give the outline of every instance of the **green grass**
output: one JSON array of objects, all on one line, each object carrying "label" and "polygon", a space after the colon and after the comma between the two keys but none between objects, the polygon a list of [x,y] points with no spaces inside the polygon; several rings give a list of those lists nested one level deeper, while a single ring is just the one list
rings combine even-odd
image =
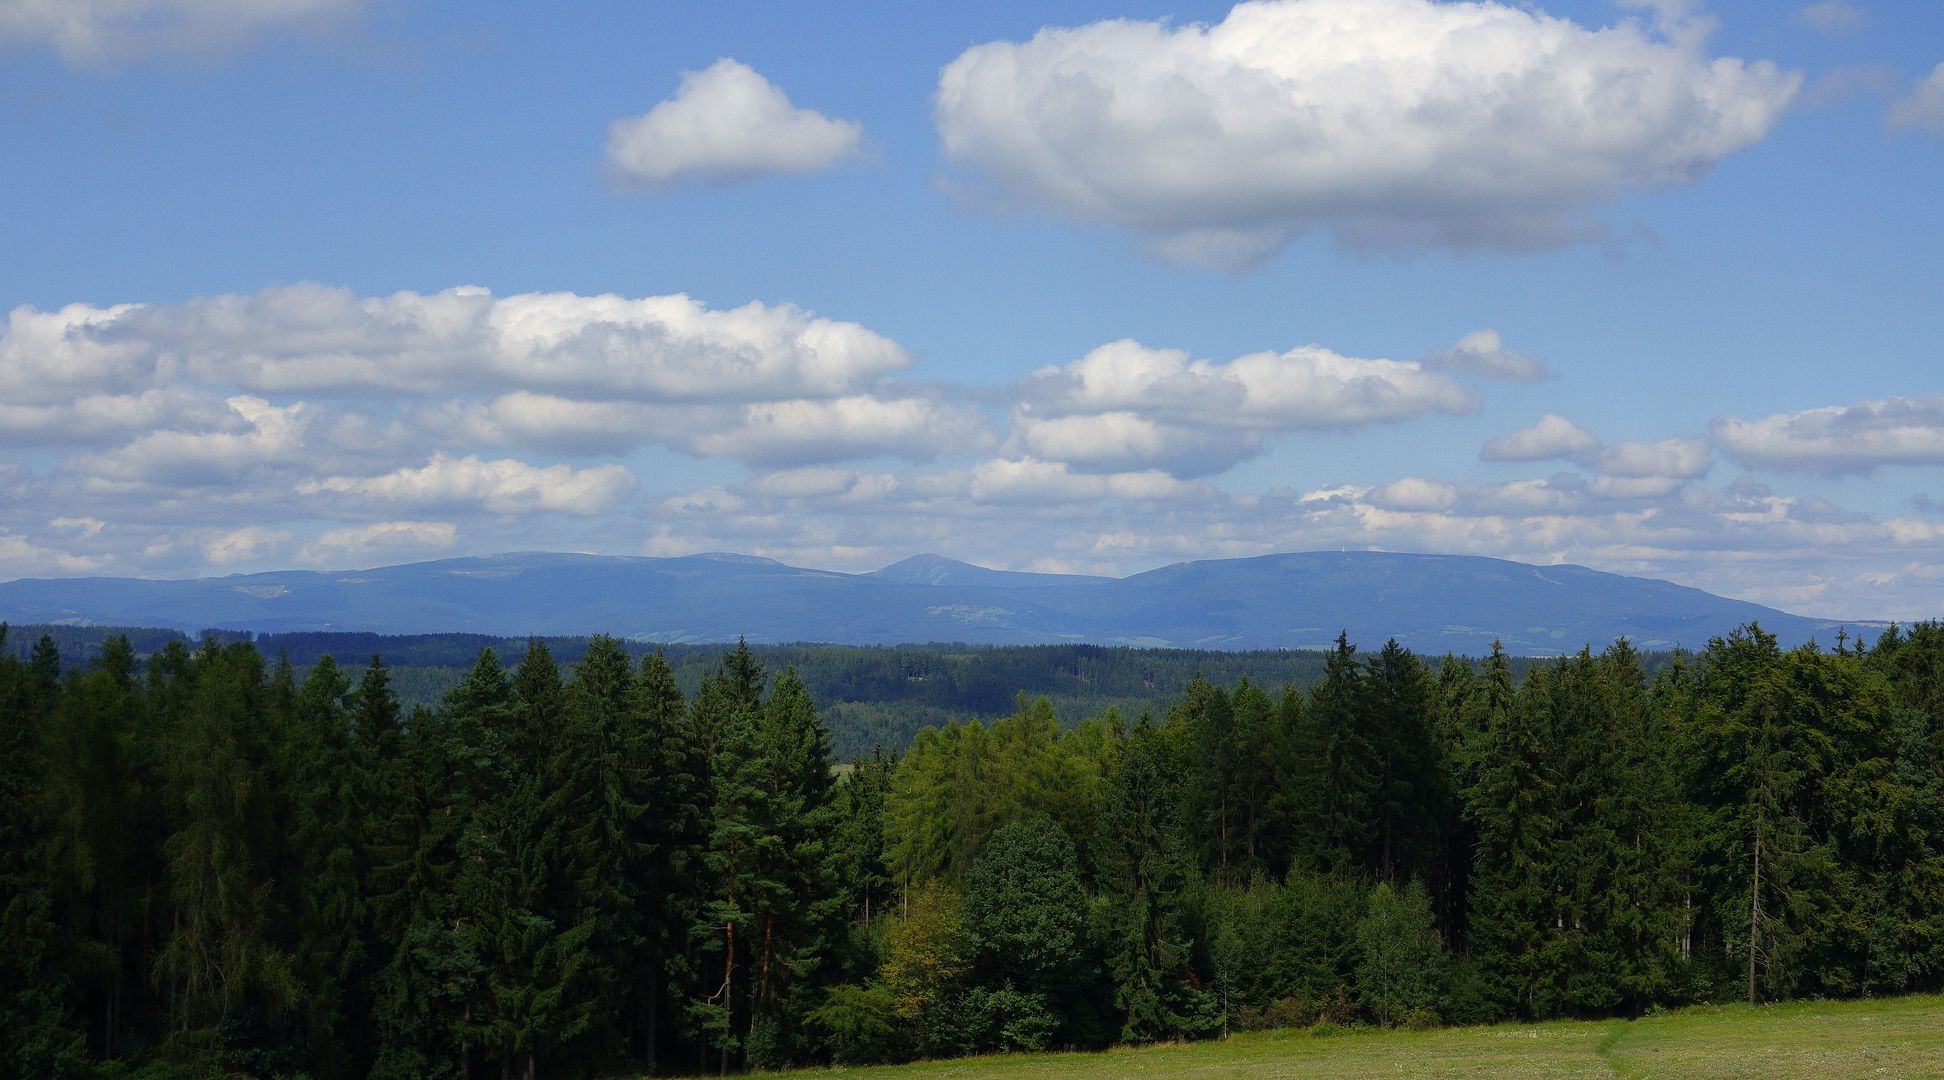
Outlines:
[{"label": "green grass", "polygon": [[1697,1007],[1634,1021],[1568,1022],[1407,1032],[1360,1031],[1322,1038],[1298,1030],[1241,1034],[1224,1041],[1063,1054],[1016,1055],[921,1063],[899,1067],[835,1069],[792,1075],[887,1080],[915,1078],[1090,1080],[1094,1078],[1377,1078],[1479,1077],[1719,1080],[1845,1080],[1852,1077],[1944,1078],[1944,997],[1913,997],[1849,1002],[1818,1002],[1756,1007]]},{"label": "green grass", "polygon": [[1756,1007],[1697,1007],[1628,1024],[1608,1052],[1617,1075],[1632,1080],[1679,1077],[1697,1080],[1749,1077],[1832,1079],[1855,1077],[1944,1078],[1944,997],[1914,997],[1847,1002],[1812,1002]]}]

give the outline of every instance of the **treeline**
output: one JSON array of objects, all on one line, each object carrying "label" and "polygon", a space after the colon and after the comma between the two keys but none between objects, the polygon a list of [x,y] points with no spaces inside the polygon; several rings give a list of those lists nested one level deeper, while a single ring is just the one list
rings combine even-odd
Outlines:
[{"label": "treeline", "polygon": [[489,649],[437,707],[401,708],[382,661],[353,676],[322,659],[303,678],[246,642],[170,643],[144,663],[118,638],[89,667],[64,670],[51,639],[18,660],[0,649],[0,1021],[14,1075],[293,1076],[559,1076],[694,1071],[1214,1036],[1235,1026],[1405,1024],[1626,1014],[1689,1001],[1937,990],[1944,979],[1944,627],[1929,623],[1862,648],[1785,650],[1752,626],[1651,674],[1627,644],[1534,667],[1521,681],[1506,657],[1428,665],[1394,644],[1367,656],[1340,642],[1311,688],[1192,680],[1170,708],[1129,722],[1112,710],[1063,729],[1051,704],[1021,698],[1011,716],[926,729],[904,754],[872,754],[840,770],[804,679],[738,647],[686,695],[665,658],[597,637],[567,672],[539,642],[509,671]]},{"label": "treeline", "polygon": [[[1015,695],[1045,696],[1068,722],[1117,708],[1126,716],[1164,712],[1197,676],[1227,687],[1244,678],[1264,687],[1308,686],[1322,676],[1325,653],[1281,650],[1242,651],[1155,649],[1085,645],[991,646],[935,643],[926,645],[858,646],[815,644],[749,645],[750,652],[771,671],[793,668],[823,711],[835,751],[842,760],[909,745],[921,728],[973,717],[991,721],[1012,713]],[[385,657],[394,689],[403,704],[436,706],[464,680],[481,649],[492,648],[507,666],[518,666],[529,640],[472,634],[394,635],[342,632],[295,632],[263,634],[211,630],[197,640],[252,641],[268,660],[289,659],[301,679],[322,657]],[[109,638],[126,635],[140,656],[150,655],[176,639],[193,649],[197,641],[174,631],[61,626],[17,626],[9,648],[24,661],[41,635],[52,638],[65,664],[86,669],[98,661]],[[651,652],[664,655],[685,695],[692,697],[720,662],[722,644],[658,644],[622,640],[619,645],[637,662]],[[589,637],[539,638],[559,664],[577,664],[592,645]],[[1668,653],[1642,656],[1650,674],[1670,661]],[[1519,676],[1537,660],[1514,657],[1509,661]]]}]

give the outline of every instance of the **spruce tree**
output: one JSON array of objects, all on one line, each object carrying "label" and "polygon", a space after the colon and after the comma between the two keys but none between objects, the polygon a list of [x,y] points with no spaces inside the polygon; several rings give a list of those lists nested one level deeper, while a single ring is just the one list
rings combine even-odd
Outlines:
[{"label": "spruce tree", "polygon": [[1235,790],[1241,746],[1237,736],[1234,710],[1228,695],[1198,674],[1185,689],[1183,700],[1170,711],[1170,722],[1186,729],[1194,770],[1184,789],[1189,803],[1187,820],[1192,823],[1192,841],[1204,870],[1227,881],[1239,867],[1246,849],[1244,816]]},{"label": "spruce tree", "polygon": [[1203,999],[1189,984],[1190,943],[1183,931],[1181,909],[1188,872],[1179,830],[1179,796],[1174,778],[1162,768],[1152,745],[1156,732],[1138,729],[1123,758],[1100,834],[1098,879],[1103,893],[1100,934],[1115,985],[1115,1002],[1122,1015],[1121,1039],[1137,1043],[1201,1033],[1209,1021],[1220,1022],[1211,1001]]},{"label": "spruce tree", "polygon": [[[637,971],[652,960],[644,916],[634,897],[653,857],[653,842],[643,826],[657,779],[647,727],[640,716],[631,660],[613,637],[595,637],[565,692],[563,726],[548,768],[545,814],[559,824],[558,887],[549,910],[562,925],[591,924],[586,957],[573,962],[586,981],[562,992],[584,998],[586,1008],[596,1015],[628,1016],[640,1008],[623,973]],[[624,1046],[594,1047],[595,1060],[613,1064],[626,1050]]]},{"label": "spruce tree", "polygon": [[767,788],[767,827],[775,842],[765,845],[755,880],[761,884],[746,894],[759,940],[751,942],[754,985],[752,1027],[765,1024],[761,1055],[752,1064],[773,1066],[804,1058],[808,1050],[798,1020],[819,988],[833,981],[830,961],[842,934],[843,904],[835,875],[838,852],[831,840],[839,824],[833,800],[835,781],[827,731],[795,669],[786,669],[761,709],[757,733]]},{"label": "spruce tree", "polygon": [[1381,879],[1395,881],[1421,876],[1428,868],[1438,785],[1431,721],[1432,684],[1420,661],[1393,638],[1368,665],[1363,689],[1368,711],[1374,781],[1371,787],[1371,807],[1377,832],[1375,858],[1371,866]]},{"label": "spruce tree", "polygon": [[647,960],[638,970],[627,973],[636,1010],[628,1023],[640,1043],[638,1057],[652,1072],[664,1034],[661,1019],[667,1007],[678,1004],[677,988],[694,980],[689,932],[703,902],[704,847],[708,837],[709,776],[708,763],[672,669],[663,655],[655,652],[642,658],[635,685],[635,711],[643,728],[644,746],[655,779],[638,826],[647,857],[637,868],[639,889],[660,901],[643,907],[641,929]]},{"label": "spruce tree", "polygon": [[1478,836],[1469,923],[1469,952],[1486,982],[1487,991],[1506,1012],[1531,1019],[1556,1016],[1564,1004],[1559,965],[1560,888],[1554,874],[1558,828],[1552,746],[1549,737],[1549,682],[1544,669],[1536,669],[1517,693],[1505,655],[1496,645],[1486,664],[1467,724],[1476,733],[1474,782],[1465,793],[1466,812]]},{"label": "spruce tree", "polygon": [[293,970],[304,995],[299,1022],[315,1071],[328,1077],[359,1073],[353,1024],[370,1006],[358,981],[365,964],[366,889],[370,871],[365,826],[368,819],[367,792],[351,738],[351,724],[346,702],[351,689],[332,657],[326,655],[313,668],[294,698],[280,744],[284,796],[288,804],[289,853],[283,882],[290,921]]},{"label": "spruce tree", "polygon": [[1376,814],[1377,789],[1383,778],[1371,732],[1370,703],[1363,674],[1355,658],[1355,649],[1341,633],[1334,649],[1326,658],[1324,676],[1312,689],[1296,744],[1293,779],[1303,798],[1299,824],[1303,864],[1314,869],[1335,871],[1372,869],[1379,853]]},{"label": "spruce tree", "polygon": [[85,1039],[65,1007],[70,975],[55,948],[60,931],[54,921],[44,828],[38,814],[38,787],[47,767],[29,702],[32,693],[27,667],[4,649],[7,627],[0,623],[0,1030],[7,1034],[0,1044],[0,1076],[68,1078],[88,1075]]},{"label": "spruce tree", "polygon": [[749,960],[757,917],[755,904],[777,892],[781,884],[765,874],[780,863],[784,844],[772,827],[776,817],[760,735],[760,674],[752,674],[745,645],[730,660],[742,662],[737,676],[715,675],[704,681],[695,706],[695,727],[712,734],[710,824],[704,864],[709,884],[708,900],[691,932],[703,943],[700,983],[689,1009],[689,1020],[705,1047],[718,1053],[718,1071],[727,1072],[731,1058],[746,1045],[754,1014]]}]

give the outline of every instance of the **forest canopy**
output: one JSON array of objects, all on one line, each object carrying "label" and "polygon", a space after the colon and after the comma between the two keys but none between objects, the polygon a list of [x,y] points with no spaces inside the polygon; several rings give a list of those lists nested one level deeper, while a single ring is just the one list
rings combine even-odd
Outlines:
[{"label": "forest canopy", "polygon": [[775,653],[716,649],[691,691],[668,656],[595,636],[566,662],[535,640],[511,664],[488,645],[436,702],[404,703],[382,656],[351,665],[241,639],[165,640],[146,654],[118,633],[69,663],[51,635],[0,646],[0,1015],[7,1075],[410,1077],[688,1072],[1211,1037],[1236,1028],[1621,1016],[1685,1002],[1895,993],[1944,987],[1944,627],[1927,623],[1872,642],[1785,650],[1755,626],[1651,666],[1625,642],[1552,662],[1423,660],[1394,644],[1366,653],[1341,640],[1310,681],[1192,675],[1157,708],[1070,714],[1028,695],[995,720],[954,718],[841,761],[811,680]]}]

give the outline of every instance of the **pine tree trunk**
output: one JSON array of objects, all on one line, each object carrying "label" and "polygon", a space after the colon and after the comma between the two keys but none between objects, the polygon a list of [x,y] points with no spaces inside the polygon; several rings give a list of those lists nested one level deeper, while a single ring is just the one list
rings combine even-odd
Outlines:
[{"label": "pine tree trunk", "polygon": [[[725,1035],[733,1034],[733,1009],[734,1001],[733,988],[734,936],[734,923],[732,919],[725,923],[725,958],[723,992],[725,1015]],[[729,1055],[728,1042],[725,1038],[720,1061],[720,1075],[726,1075]],[[733,889],[729,893],[731,907],[734,903]]]},{"label": "pine tree trunk", "polygon": [[[764,940],[757,993],[755,999],[758,1005],[769,997],[769,980],[774,944],[774,914],[766,917],[765,923]],[[752,1008],[750,1027],[753,1032],[756,1020],[756,1009]]]},{"label": "pine tree trunk", "polygon": [[644,1063],[648,1075],[652,1076],[656,1072],[658,1004],[659,994],[651,989],[646,1005]]},{"label": "pine tree trunk", "polygon": [[1756,1005],[1757,933],[1761,911],[1760,905],[1761,855],[1762,839],[1759,817],[1756,822],[1751,897],[1751,918],[1749,947],[1747,992],[1749,1005]]}]

